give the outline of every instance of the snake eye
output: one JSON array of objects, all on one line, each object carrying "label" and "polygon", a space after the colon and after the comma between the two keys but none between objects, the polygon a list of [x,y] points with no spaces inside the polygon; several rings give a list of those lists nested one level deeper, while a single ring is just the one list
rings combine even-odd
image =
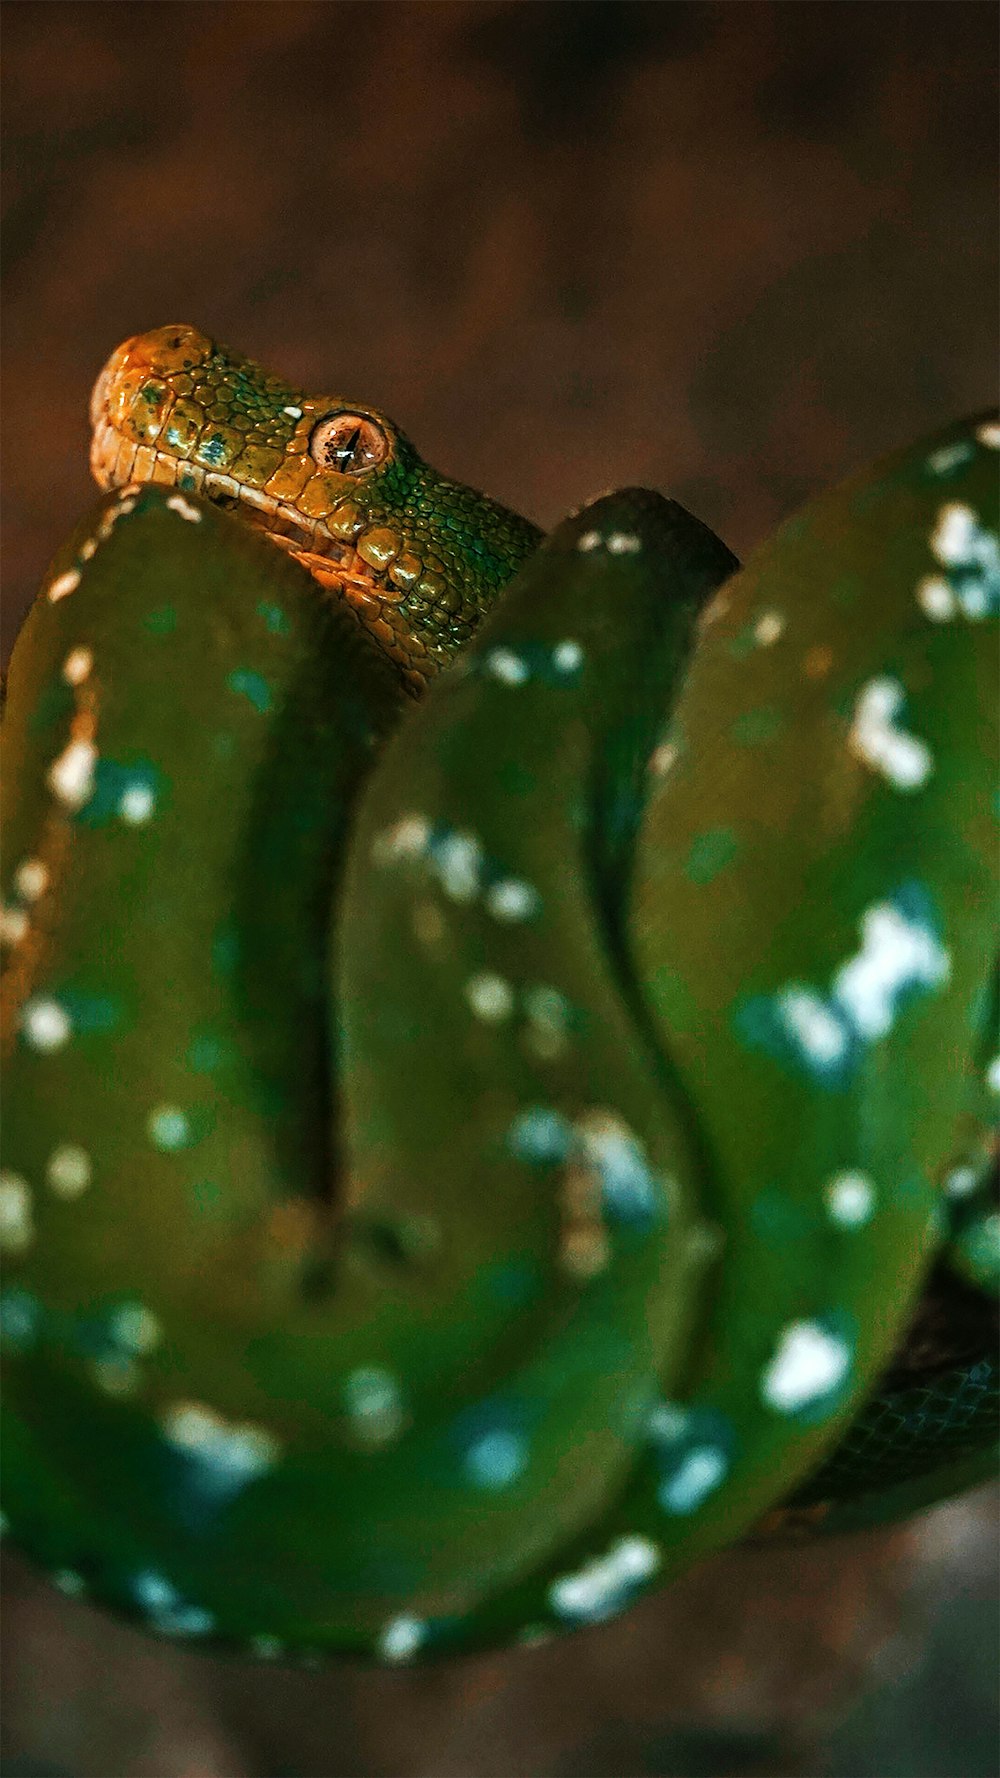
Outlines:
[{"label": "snake eye", "polygon": [[366,416],[347,412],[328,415],[315,426],[310,436],[309,447],[312,457],[320,467],[355,476],[362,475],[379,464],[386,456],[389,446],[387,435],[378,424]]}]

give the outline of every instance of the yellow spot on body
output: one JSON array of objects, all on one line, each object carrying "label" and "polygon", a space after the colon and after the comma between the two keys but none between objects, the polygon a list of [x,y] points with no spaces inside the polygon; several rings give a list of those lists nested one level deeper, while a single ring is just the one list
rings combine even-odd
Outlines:
[{"label": "yellow spot on body", "polygon": [[678,747],[672,743],[662,743],[654,749],[649,761],[649,770],[652,775],[659,777],[665,776],[672,767],[678,756]]},{"label": "yellow spot on body", "polygon": [[11,1172],[4,1172],[0,1177],[0,1249],[11,1254],[24,1252],[30,1245],[34,1234],[31,1191],[27,1182],[20,1176]]},{"label": "yellow spot on body", "polygon": [[300,1255],[306,1253],[316,1234],[316,1216],[312,1205],[306,1198],[289,1198],[274,1206],[268,1219],[267,1228],[269,1239],[282,1250],[283,1254]]},{"label": "yellow spot on body", "polygon": [[85,1149],[75,1144],[64,1144],[54,1149],[47,1162],[46,1177],[50,1188],[60,1197],[69,1200],[77,1198],[85,1191],[91,1180],[91,1160]]},{"label": "yellow spot on body", "polygon": [[475,1016],[485,1022],[498,1023],[509,1017],[514,1008],[514,997],[510,985],[502,976],[489,972],[482,972],[470,978],[465,987],[466,998]]},{"label": "yellow spot on body", "polygon": [[373,862],[390,863],[402,858],[419,857],[425,850],[430,838],[430,825],[424,817],[417,815],[409,815],[403,817],[391,827],[375,837],[372,847]]},{"label": "yellow spot on body", "polygon": [[24,860],[15,872],[15,886],[19,895],[26,901],[33,902],[43,894],[48,884],[49,874],[47,866],[39,859],[33,857]]},{"label": "yellow spot on body", "polygon": [[89,675],[93,666],[93,653],[88,647],[79,646],[70,651],[63,664],[62,675],[67,683],[75,686],[81,684]]},{"label": "yellow spot on body", "polygon": [[445,926],[443,918],[438,908],[430,902],[418,902],[414,908],[412,917],[414,933],[419,943],[430,946],[440,943],[445,935]]},{"label": "yellow spot on body", "polygon": [[86,739],[71,740],[49,769],[46,780],[57,799],[72,810],[79,809],[90,797],[93,791],[97,751],[93,741]]},{"label": "yellow spot on body", "polygon": [[79,560],[84,563],[90,560],[96,552],[97,546],[96,540],[92,538],[86,540],[81,546],[79,553]]},{"label": "yellow spot on body", "polygon": [[281,1441],[273,1434],[264,1428],[248,1422],[232,1422],[202,1403],[181,1400],[165,1411],[161,1422],[164,1434],[170,1443],[196,1457],[212,1469],[227,1472],[234,1479],[249,1480],[275,1463],[281,1452]]},{"label": "yellow spot on body", "polygon": [[0,943],[13,947],[20,943],[28,932],[29,920],[25,909],[5,906],[0,911]]},{"label": "yellow spot on body", "polygon": [[802,667],[804,675],[811,679],[817,679],[825,677],[829,672],[833,663],[833,653],[831,647],[824,645],[817,645],[807,651],[803,659]]},{"label": "yellow spot on body", "polygon": [[786,620],[782,614],[772,610],[762,614],[754,627],[754,635],[758,644],[763,647],[768,647],[774,644],[784,632]]},{"label": "yellow spot on body", "polygon": [[564,1170],[560,1194],[562,1228],[559,1241],[558,1258],[561,1269],[576,1280],[584,1281],[600,1274],[608,1265],[610,1258],[610,1242],[602,1220],[600,1183],[593,1167],[570,1162]]},{"label": "yellow spot on body", "polygon": [[710,626],[724,617],[731,607],[731,593],[727,590],[723,589],[715,595],[708,605],[704,609],[699,620],[699,627],[704,628]]},{"label": "yellow spot on body", "polygon": [[79,570],[73,569],[66,571],[57,577],[49,586],[47,595],[50,602],[57,602],[74,592],[80,584],[81,576]]}]

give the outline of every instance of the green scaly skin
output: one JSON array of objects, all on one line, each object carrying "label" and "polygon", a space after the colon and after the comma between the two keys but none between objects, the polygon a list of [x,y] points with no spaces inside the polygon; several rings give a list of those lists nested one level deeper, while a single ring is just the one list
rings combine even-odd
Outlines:
[{"label": "green scaly skin", "polygon": [[[14,651],[7,708],[5,1099],[5,1506],[14,1537],[49,1571],[164,1634],[235,1643],[259,1654],[349,1652],[396,1662],[524,1639],[605,1619],[706,1552],[769,1524],[845,1527],[914,1510],[991,1472],[996,1382],[988,1295],[997,1229],[988,1194],[994,655],[1000,562],[990,520],[997,430],[981,420],[953,427],[812,503],[740,572],[722,543],[674,503],[637,491],[602,498],[538,544],[528,523],[433,472],[375,410],[292,390],[187,328],[166,328],[120,347],[95,390],[95,471],[111,492],[58,556]],[[930,1265],[966,1302],[969,1336],[906,1368],[898,1354]],[[321,426],[352,415],[337,468],[314,459]],[[462,648],[415,709],[406,698]]]}]

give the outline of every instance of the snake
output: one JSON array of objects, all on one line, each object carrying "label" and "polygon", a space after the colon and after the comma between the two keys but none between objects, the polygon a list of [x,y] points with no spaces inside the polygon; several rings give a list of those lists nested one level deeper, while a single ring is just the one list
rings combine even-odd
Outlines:
[{"label": "snake", "polygon": [[7,681],[4,868],[3,1474],[6,1533],[61,1587],[164,1635],[271,1659],[350,1657],[399,1664],[536,1641],[610,1619],[708,1554],[745,1539],[828,1534],[911,1514],[990,1475],[996,1453],[996,1318],[995,621],[1000,604],[995,416],[959,421],[815,496],[741,566],[714,533],[672,499],[640,488],[599,495],[549,532],[429,467],[397,425],[372,406],[296,388],[190,326],[137,334],[112,353],[93,390],[91,463],[103,494],[56,555],[15,645]]}]

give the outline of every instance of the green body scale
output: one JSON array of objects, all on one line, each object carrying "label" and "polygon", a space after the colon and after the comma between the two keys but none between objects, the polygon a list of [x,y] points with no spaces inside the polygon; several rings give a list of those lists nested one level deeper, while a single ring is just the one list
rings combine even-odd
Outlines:
[{"label": "green body scale", "polygon": [[[540,542],[526,522],[431,472],[383,415],[294,391],[186,329],[164,329],[121,347],[97,387],[95,468],[111,492],[57,558],[13,653],[6,712],[3,1288],[5,1510],[12,1537],[66,1586],[132,1614],[157,1632],[275,1654],[357,1653],[393,1663],[526,1639],[606,1619],[701,1555],[772,1524],[847,1527],[914,1510],[991,1472],[995,1431],[995,1214],[989,1192],[990,1106],[996,1099],[994,958],[996,425],[955,426],[811,503],[740,571],[723,544],[674,503],[639,490],[603,497]],[[899,1353],[929,1274],[964,1303],[963,1333],[907,1369]]]}]

